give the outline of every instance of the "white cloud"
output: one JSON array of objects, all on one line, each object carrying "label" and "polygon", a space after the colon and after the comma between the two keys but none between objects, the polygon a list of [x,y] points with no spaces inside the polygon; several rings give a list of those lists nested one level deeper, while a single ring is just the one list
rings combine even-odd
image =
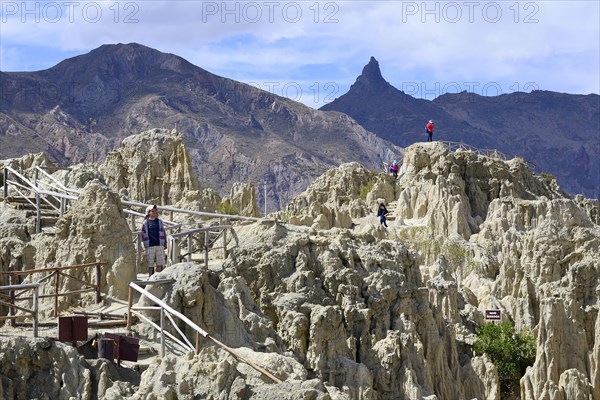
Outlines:
[{"label": "white cloud", "polygon": [[426,87],[453,82],[500,82],[507,92],[515,82],[521,87],[528,82],[536,82],[543,89],[571,92],[598,92],[600,85],[600,39],[599,2],[577,1],[465,2],[357,1],[328,2],[276,1],[143,1],[123,2],[109,1],[91,2],[101,7],[101,17],[96,13],[97,7],[80,3],[67,14],[65,9],[59,21],[49,11],[43,13],[44,2],[29,2],[40,5],[39,22],[35,22],[35,7],[30,5],[29,11],[8,9],[8,5],[20,7],[22,2],[2,1],[2,70],[27,69],[27,65],[40,64],[26,61],[37,56],[35,52],[27,53],[27,46],[46,47],[59,54],[76,51],[86,52],[105,43],[136,42],[184,57],[195,64],[217,74],[238,79],[253,79],[324,83],[335,79],[341,88],[349,86],[373,54],[379,61],[385,78],[400,89],[403,82],[418,82]]}]

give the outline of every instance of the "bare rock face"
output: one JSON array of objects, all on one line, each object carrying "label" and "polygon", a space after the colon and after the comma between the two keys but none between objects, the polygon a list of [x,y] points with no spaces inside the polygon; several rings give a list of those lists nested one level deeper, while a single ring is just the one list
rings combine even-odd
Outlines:
[{"label": "bare rock face", "polygon": [[[99,261],[106,262],[101,274],[101,284],[107,294],[116,297],[125,298],[127,294],[127,283],[135,279],[135,252],[132,233],[121,209],[121,203],[118,195],[99,182],[94,180],[86,185],[79,197],[57,222],[55,236],[38,235],[33,242],[36,249],[35,262],[38,267],[53,265],[63,266],[84,264]],[[94,282],[93,267],[70,271],[73,275],[89,282]],[[79,288],[79,283],[65,279],[62,290]],[[75,299],[63,298],[59,304],[59,308],[67,307]]]},{"label": "bare rock face", "polygon": [[[139,386],[118,385],[107,371],[95,373],[106,399],[218,398],[269,399],[474,399],[500,400],[498,369],[486,356],[473,355],[476,327],[484,324],[485,309],[500,309],[504,320],[513,322],[517,330],[530,329],[537,341],[536,359],[521,379],[521,400],[556,400],[600,398],[600,320],[598,290],[600,263],[600,229],[595,202],[582,198],[570,199],[548,180],[533,174],[522,160],[504,161],[464,151],[451,152],[441,143],[417,144],[407,149],[398,181],[351,163],[327,172],[289,205],[286,218],[298,225],[278,223],[282,218],[235,226],[229,255],[222,265],[206,268],[195,263],[176,263],[151,279],[172,278],[172,283],[147,289],[186,316],[214,337],[286,381],[277,385],[204,338],[200,354],[162,358],[143,372]],[[27,258],[27,244],[35,249],[36,266],[56,259],[75,264],[102,257],[112,262],[106,280],[112,294],[123,298],[126,283],[134,278],[129,255],[133,254],[131,231],[120,212],[118,195],[98,181],[91,181],[59,224],[55,239],[29,238],[30,232],[19,216],[3,212],[0,216],[3,245],[8,242],[22,261],[10,261],[12,269]],[[397,204],[393,212],[396,222],[387,229],[378,226],[369,207],[379,199]],[[183,191],[178,204],[200,204],[201,197],[218,204],[219,198],[205,192]],[[144,339],[156,335],[148,325],[140,322],[134,327]],[[181,326],[188,338],[195,338],[194,330]],[[159,313],[148,312],[149,318],[158,321]],[[3,376],[3,391],[11,384]],[[8,253],[0,249],[3,264]],[[150,302],[142,300],[137,305],[148,306]]]},{"label": "bare rock face", "polygon": [[90,369],[82,366],[83,358],[79,356],[75,348],[45,339],[32,340],[24,338],[2,339],[0,350],[0,398],[7,399],[24,400],[38,398],[57,399],[62,398],[66,399],[73,398],[85,400],[92,400],[92,375]]},{"label": "bare rock face", "polygon": [[223,198],[223,202],[229,204],[240,215],[252,217],[259,217],[260,213],[257,204],[256,190],[252,184],[248,183],[243,183],[236,182],[232,186],[229,197]]},{"label": "bare rock face", "polygon": [[109,154],[100,169],[109,187],[118,193],[123,188],[127,189],[130,198],[146,203],[173,204],[180,200],[186,190],[196,191],[200,189],[196,175],[193,171],[190,157],[183,143],[183,137],[176,132],[162,129],[155,129],[134,135],[124,138],[121,147]]},{"label": "bare rock face", "polygon": [[466,239],[479,230],[479,223],[487,218],[489,204],[493,199],[510,196],[514,198],[531,199],[541,196],[551,199],[565,196],[564,194],[543,179],[532,174],[523,160],[514,159],[507,162],[467,151],[450,152],[446,144],[439,142],[414,144],[405,150],[403,165],[401,167],[399,184],[402,188],[398,200],[397,215],[404,219],[422,219],[424,224],[433,227],[434,234],[446,237],[457,234]]},{"label": "bare rock face", "polygon": [[41,152],[42,153],[28,154],[19,158],[10,159],[4,160],[0,160],[0,167],[8,166],[18,171],[27,170],[31,169],[36,166],[43,167],[56,167],[56,166],[45,153]]},{"label": "bare rock face", "polygon": [[[464,398],[465,389],[461,381],[460,366],[453,328],[444,323],[443,310],[431,304],[429,299],[439,290],[435,285],[425,289],[413,257],[402,244],[388,240],[376,240],[369,235],[356,236],[348,230],[313,231],[309,229],[288,228],[278,225],[254,224],[240,229],[236,234],[241,238],[253,238],[241,242],[239,250],[234,250],[225,265],[223,276],[242,277],[256,306],[255,310],[247,309],[239,317],[253,311],[275,322],[270,337],[281,351],[288,351],[316,376],[349,394],[351,398],[379,399],[422,398],[436,394],[441,398]],[[250,332],[252,318],[245,317],[245,331]],[[255,341],[265,340],[252,335]]]},{"label": "bare rock face", "polygon": [[[342,164],[339,168],[330,169],[316,180],[305,192],[294,198],[287,208],[286,215],[290,223],[309,226],[313,225],[318,229],[343,228],[352,228],[354,218],[360,218],[365,216],[367,212],[365,201],[367,195],[376,180],[376,174],[357,163]],[[362,193],[365,197],[361,199]]]},{"label": "bare rock face", "polygon": [[65,186],[72,189],[83,189],[87,183],[93,180],[97,180],[105,184],[105,179],[98,169],[98,165],[90,163],[91,164],[78,164],[73,166],[68,169],[62,169],[53,173],[54,177]]}]

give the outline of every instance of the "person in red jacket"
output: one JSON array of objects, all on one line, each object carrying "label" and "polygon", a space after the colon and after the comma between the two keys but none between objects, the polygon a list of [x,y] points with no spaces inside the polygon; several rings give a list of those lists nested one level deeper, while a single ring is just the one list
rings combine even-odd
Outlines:
[{"label": "person in red jacket", "polygon": [[432,142],[432,137],[434,129],[434,124],[432,120],[429,120],[425,128],[426,128],[426,132],[428,135],[428,142]]}]

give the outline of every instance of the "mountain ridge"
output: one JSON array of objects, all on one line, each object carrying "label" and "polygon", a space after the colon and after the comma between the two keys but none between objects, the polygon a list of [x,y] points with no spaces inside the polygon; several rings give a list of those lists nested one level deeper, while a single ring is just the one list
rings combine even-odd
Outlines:
[{"label": "mountain ridge", "polygon": [[372,66],[378,62],[372,57],[368,65],[347,92],[319,110],[344,112],[354,118],[368,130],[401,147],[405,147],[417,141],[425,141],[424,126],[427,120],[433,119],[436,124],[434,139],[468,143],[476,147],[497,149],[510,156],[520,156],[534,162],[544,172],[553,174],[567,191],[573,194],[582,193],[589,197],[600,198],[600,96],[596,94],[576,95],[539,90],[530,93],[518,92],[488,97],[465,91],[458,93],[445,93],[432,100],[418,99],[395,88],[378,92],[370,90],[370,86],[386,80]]},{"label": "mountain ridge", "polygon": [[[103,45],[86,54],[70,58],[45,71],[19,73],[9,72],[2,75],[3,98],[8,98],[0,107],[0,141],[3,158],[44,151],[63,166],[93,160],[101,161],[127,136],[155,128],[176,129],[183,134],[193,160],[193,165],[203,186],[215,188],[222,194],[227,193],[235,180],[269,185],[267,196],[272,210],[280,209],[296,194],[302,192],[312,180],[329,168],[348,161],[358,161],[371,168],[379,168],[382,161],[401,155],[401,150],[368,132],[351,118],[337,113],[325,113],[243,83],[220,77],[190,63],[180,57],[155,50],[139,44]],[[263,201],[261,190],[258,200]]]}]

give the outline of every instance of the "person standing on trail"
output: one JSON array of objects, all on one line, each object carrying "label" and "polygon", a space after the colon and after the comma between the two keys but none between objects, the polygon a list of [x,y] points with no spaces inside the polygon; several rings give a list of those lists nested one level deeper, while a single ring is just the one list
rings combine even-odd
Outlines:
[{"label": "person standing on trail", "polygon": [[386,228],[388,227],[386,221],[386,216],[388,213],[388,211],[383,202],[381,203],[380,204],[376,215],[380,217],[380,224],[384,225]]},{"label": "person standing on trail", "polygon": [[399,168],[397,159],[396,161],[395,159],[390,165],[389,170],[392,174],[395,179],[397,179],[398,175]]},{"label": "person standing on trail", "polygon": [[428,142],[432,142],[432,137],[434,129],[434,124],[432,120],[429,120],[425,128],[426,132],[428,135]]},{"label": "person standing on trail", "polygon": [[166,233],[161,219],[158,218],[158,211],[156,205],[151,205],[146,208],[146,215],[142,227],[141,232],[148,269],[149,278],[155,271],[155,264],[156,266],[156,272],[161,272],[165,264],[165,250],[167,246],[166,237]]}]

